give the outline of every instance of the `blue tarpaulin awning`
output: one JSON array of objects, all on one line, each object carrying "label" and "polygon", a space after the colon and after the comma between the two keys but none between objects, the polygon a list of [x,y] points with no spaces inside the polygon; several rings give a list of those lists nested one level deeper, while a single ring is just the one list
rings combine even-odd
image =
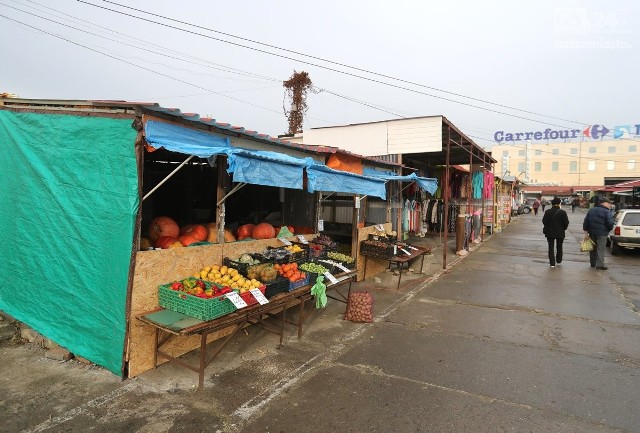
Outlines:
[{"label": "blue tarpaulin awning", "polygon": [[183,126],[151,120],[145,122],[145,134],[147,142],[154,147],[162,147],[170,151],[209,159],[212,155],[226,155],[228,159],[228,172],[232,174],[233,181],[260,185],[298,189],[303,189],[303,178],[305,167],[307,171],[309,193],[317,191],[351,193],[386,198],[385,179],[331,169],[325,165],[315,163],[312,158],[298,158],[276,152],[251,150],[230,146],[230,139]]},{"label": "blue tarpaulin awning", "polygon": [[227,171],[232,174],[233,181],[254,184],[277,187],[283,187],[297,189],[303,189],[304,167],[312,162],[311,158],[297,158],[275,152],[261,151],[252,151],[241,149],[232,149],[229,154],[229,167]]},{"label": "blue tarpaulin awning", "polygon": [[438,185],[437,179],[420,177],[413,173],[409,175],[403,176],[398,175],[390,174],[365,167],[364,172],[365,175],[382,179],[389,180],[395,180],[407,182],[416,182],[419,187],[423,190],[430,193],[430,194],[434,194],[437,189]]},{"label": "blue tarpaulin awning", "polygon": [[332,169],[324,165],[319,165],[315,164],[307,167],[308,187],[308,192],[321,191],[349,193],[376,196],[385,199],[386,193],[385,180]]}]

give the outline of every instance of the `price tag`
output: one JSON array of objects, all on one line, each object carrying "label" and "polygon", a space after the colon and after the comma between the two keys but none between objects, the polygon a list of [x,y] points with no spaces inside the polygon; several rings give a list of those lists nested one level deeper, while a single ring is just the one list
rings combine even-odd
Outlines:
[{"label": "price tag", "polygon": [[268,300],[260,290],[256,288],[250,290],[250,292],[255,298],[258,302],[259,304],[263,305],[269,303],[269,301]]},{"label": "price tag", "polygon": [[318,219],[318,230],[319,232],[324,231],[324,222],[321,218],[319,221]]},{"label": "price tag", "polygon": [[418,251],[418,248],[412,246],[408,246],[406,247],[412,250]]},{"label": "price tag", "polygon": [[247,306],[246,302],[240,297],[238,293],[234,292],[233,292],[226,294],[227,299],[228,299],[239,309],[243,308]]},{"label": "price tag", "polygon": [[345,272],[349,272],[349,269],[345,267],[342,263],[337,263],[336,266],[337,267],[344,271]]},{"label": "price tag", "polygon": [[376,230],[385,232],[384,226],[381,224],[377,224],[379,225],[375,225]]},{"label": "price tag", "polygon": [[304,235],[297,235],[297,237],[300,241],[300,242],[304,244],[308,244],[308,242],[305,237]]},{"label": "price tag", "polygon": [[411,255],[412,254],[403,248],[401,248],[399,249],[407,255]]},{"label": "price tag", "polygon": [[292,245],[292,244],[288,239],[281,237],[279,237],[278,240],[279,240],[285,245]]},{"label": "price tag", "polygon": [[393,247],[393,254],[394,256],[397,255],[397,249],[398,249],[397,245],[394,244]]},{"label": "price tag", "polygon": [[328,271],[323,274],[332,284],[334,284],[338,283],[338,280]]}]

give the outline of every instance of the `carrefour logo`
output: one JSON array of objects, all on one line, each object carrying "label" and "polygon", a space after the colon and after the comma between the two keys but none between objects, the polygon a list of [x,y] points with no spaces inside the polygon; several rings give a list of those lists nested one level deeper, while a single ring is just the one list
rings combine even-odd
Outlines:
[{"label": "carrefour logo", "polygon": [[573,139],[580,137],[580,136],[596,140],[605,138],[611,131],[614,139],[621,139],[628,138],[632,136],[640,136],[640,124],[615,126],[613,131],[603,125],[595,124],[589,126],[582,130],[578,129],[571,129],[555,130],[548,128],[543,131],[513,132],[497,131],[494,134],[494,139],[497,143],[515,141]]}]

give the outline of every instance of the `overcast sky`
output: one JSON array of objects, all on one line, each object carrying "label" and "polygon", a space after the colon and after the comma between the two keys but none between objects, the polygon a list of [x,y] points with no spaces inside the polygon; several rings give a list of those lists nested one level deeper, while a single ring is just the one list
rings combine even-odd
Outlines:
[{"label": "overcast sky", "polygon": [[[593,124],[640,124],[639,97],[640,2],[575,0],[501,1],[352,1],[348,0],[288,1],[116,0],[140,12],[101,0],[36,0],[0,0],[0,37],[1,45],[0,92],[13,92],[24,98],[101,99],[158,102],[161,106],[177,108],[275,136],[288,130],[283,110],[284,90],[281,83],[295,71],[307,71],[319,93],[310,95],[304,128],[442,114],[483,147],[490,148],[495,130],[514,132],[577,128]],[[184,29],[190,33],[98,8],[89,3]],[[317,65],[343,71],[348,75],[322,68]],[[175,21],[155,17],[147,13],[159,14]]]}]

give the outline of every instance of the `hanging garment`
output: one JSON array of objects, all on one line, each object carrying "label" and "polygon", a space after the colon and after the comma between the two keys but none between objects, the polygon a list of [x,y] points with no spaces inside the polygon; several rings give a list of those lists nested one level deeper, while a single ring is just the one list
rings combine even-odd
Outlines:
[{"label": "hanging garment", "polygon": [[485,172],[484,183],[484,189],[483,187],[484,194],[484,198],[489,199],[493,198],[493,193],[495,186],[495,181],[494,174],[491,172],[487,171]]},{"label": "hanging garment", "polygon": [[473,188],[472,197],[474,199],[480,199],[482,198],[484,182],[484,175],[482,171],[474,171],[472,175],[472,190]]}]

